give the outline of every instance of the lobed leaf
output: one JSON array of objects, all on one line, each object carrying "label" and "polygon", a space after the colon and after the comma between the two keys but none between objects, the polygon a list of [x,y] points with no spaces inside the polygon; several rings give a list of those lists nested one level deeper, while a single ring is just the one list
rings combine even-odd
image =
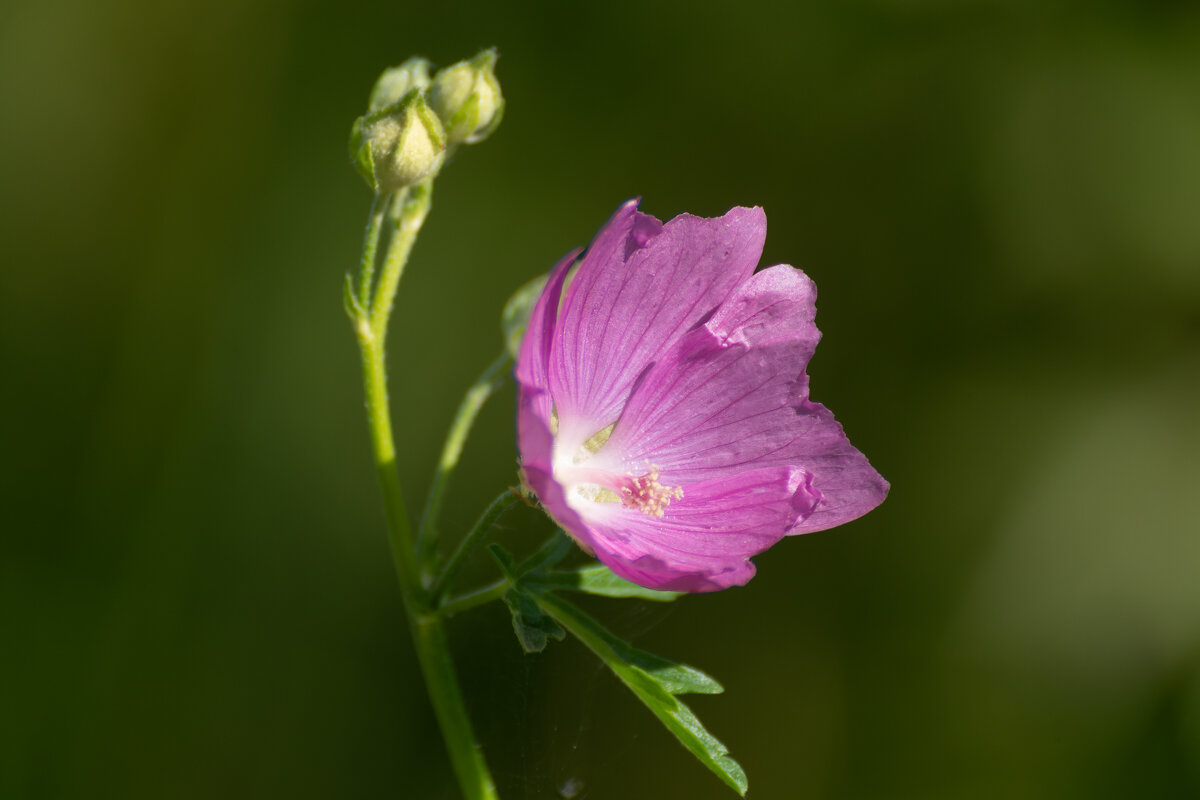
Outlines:
[{"label": "lobed leaf", "polygon": [[566,636],[563,630],[538,604],[523,587],[520,576],[544,564],[555,563],[567,554],[560,538],[567,539],[561,532],[549,540],[537,551],[518,566],[512,554],[496,542],[487,547],[512,587],[501,598],[511,611],[514,632],[525,653],[542,652],[551,638],[560,641]]},{"label": "lobed leaf", "polygon": [[639,650],[610,632],[576,606],[548,591],[534,591],[528,595],[551,617],[603,660],[610,669],[693,755],[740,795],[745,796],[748,784],[744,770],[729,754],[727,748],[706,730],[688,706],[675,696],[688,692],[718,692],[722,689],[717,682],[700,671]]},{"label": "lobed leaf", "polygon": [[524,591],[514,588],[504,594],[503,599],[511,612],[514,631],[525,653],[534,653],[543,651],[551,638],[560,641],[566,636],[563,628],[540,607],[534,598]]}]

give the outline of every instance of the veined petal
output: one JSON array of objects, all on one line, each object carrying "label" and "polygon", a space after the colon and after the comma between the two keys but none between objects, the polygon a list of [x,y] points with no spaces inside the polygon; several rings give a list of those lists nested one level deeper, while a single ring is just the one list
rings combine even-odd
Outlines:
[{"label": "veined petal", "polygon": [[597,237],[585,255],[565,295],[550,357],[549,380],[560,420],[566,427],[579,423],[583,438],[615,421],[639,376],[686,332],[710,314],[754,270],[765,240],[765,217],[761,209],[735,208],[720,218],[704,219],[682,214],[663,226],[654,218],[636,212],[633,201],[622,207]]},{"label": "veined petal", "polygon": [[682,485],[764,467],[793,466],[807,470],[823,500],[810,516],[796,523],[795,533],[819,530],[856,518],[878,505],[886,495],[887,484],[852,445],[827,409],[807,399],[807,377],[802,373],[821,335],[815,327],[815,287],[801,271],[779,265],[754,275],[701,327],[688,333],[650,369],[635,391],[596,462],[613,471],[629,471],[641,464],[654,464],[665,484]]},{"label": "veined petal", "polygon": [[583,525],[566,503],[562,488],[553,479],[552,465],[554,442],[552,427],[553,404],[548,385],[547,367],[551,343],[555,332],[560,296],[570,269],[581,251],[577,249],[566,255],[552,270],[542,293],[532,308],[514,372],[518,385],[518,403],[517,430],[523,480],[538,497],[552,517],[560,521],[560,525],[570,524],[577,528]]},{"label": "veined petal", "polygon": [[871,465],[865,456],[850,444],[841,426],[824,406],[805,400],[795,410],[805,432],[803,436],[794,438],[775,459],[802,465],[814,473],[813,485],[822,494],[822,500],[810,515],[798,521],[787,534],[794,535],[825,530],[856,519],[875,508],[886,498],[890,485]]},{"label": "veined petal", "polygon": [[579,247],[562,258],[549,273],[546,285],[531,311],[515,369],[516,380],[523,386],[548,391],[549,385],[547,371],[553,338],[557,322],[559,302],[564,284],[570,269],[582,251]]},{"label": "veined petal", "polygon": [[664,225],[626,203],[601,230],[569,280],[574,254],[558,264],[535,308],[518,359],[518,430],[524,479],[556,523],[623,577],[650,588],[697,592],[744,584],[755,572],[749,559],[786,535],[830,528],[868,512],[885,498],[889,485],[850,443],[828,409],[809,400],[806,366],[821,336],[815,325],[815,289],[804,273],[782,265],[753,274],[763,243],[766,221],[760,209],[734,209],[721,218],[705,220],[683,215]]},{"label": "veined petal", "polygon": [[815,315],[815,287],[802,272],[787,266],[776,266],[757,274],[744,283],[706,324],[688,333],[655,363],[637,386],[600,457],[612,469],[623,471],[651,461],[676,483],[687,483],[758,466],[757,462],[782,448],[799,433],[794,427],[793,399],[803,381],[803,372],[820,336],[813,322]]},{"label": "veined petal", "polygon": [[749,471],[685,486],[682,497],[671,502],[661,519],[619,504],[601,504],[583,517],[597,556],[619,575],[646,587],[689,592],[713,591],[746,583],[756,571],[749,558],[767,549],[785,535],[795,522],[810,512],[820,499],[812,486],[810,474],[796,467],[777,467]]}]

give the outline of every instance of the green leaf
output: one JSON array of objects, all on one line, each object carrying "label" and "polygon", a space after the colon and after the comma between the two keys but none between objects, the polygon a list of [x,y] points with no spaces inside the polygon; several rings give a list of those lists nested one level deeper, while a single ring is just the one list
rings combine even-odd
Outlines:
[{"label": "green leaf", "polygon": [[524,590],[521,577],[527,573],[560,560],[569,552],[570,540],[560,531],[518,566],[513,555],[496,542],[487,547],[512,586],[502,597],[511,612],[514,631],[522,648],[526,653],[541,652],[548,643],[548,639],[563,640],[565,632],[551,617],[546,614],[531,595]]},{"label": "green leaf", "polygon": [[546,283],[549,275],[541,275],[518,288],[506,303],[502,314],[501,325],[505,338],[506,346],[511,356],[516,360],[532,310]]},{"label": "green leaf", "polygon": [[595,564],[574,570],[554,571],[536,579],[539,584],[551,588],[582,592],[594,595],[616,598],[638,598],[660,602],[669,602],[681,597],[682,593],[654,590],[637,585],[615,574],[604,564]]},{"label": "green leaf", "polygon": [[688,692],[718,692],[722,689],[717,682],[700,671],[639,650],[610,632],[579,608],[548,591],[529,594],[545,612],[603,660],[612,671],[692,754],[740,795],[745,796],[748,784],[743,768],[728,754],[727,748],[706,730],[688,706],[677,699],[676,695]]},{"label": "green leaf", "polygon": [[[689,694],[718,694],[724,691],[720,683],[700,670],[648,652],[634,646],[605,628],[594,619],[567,601],[558,598],[558,602],[573,609],[582,621],[586,622],[592,634],[602,640],[606,646],[624,662],[639,668],[651,676],[672,695]],[[539,597],[549,594],[540,592],[535,591]],[[537,587],[539,583],[532,583],[530,587]]]},{"label": "green leaf", "polygon": [[525,653],[542,652],[550,639],[561,641],[566,633],[553,618],[547,614],[527,592],[514,588],[505,593],[502,598],[511,611],[514,631]]},{"label": "green leaf", "polygon": [[628,650],[622,651],[614,647],[614,652],[619,652],[627,662],[642,669],[657,681],[673,695],[692,694],[720,694],[725,690],[720,683],[705,673],[693,667],[640,650],[614,636],[614,640],[621,643]]}]

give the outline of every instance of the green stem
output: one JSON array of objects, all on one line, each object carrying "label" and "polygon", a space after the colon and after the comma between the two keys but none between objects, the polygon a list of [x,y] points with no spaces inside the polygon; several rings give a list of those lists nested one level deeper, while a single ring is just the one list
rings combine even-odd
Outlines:
[{"label": "green stem", "polygon": [[[435,613],[420,583],[413,537],[396,466],[396,452],[388,401],[384,339],[395,293],[409,252],[429,209],[429,187],[424,183],[409,194],[392,239],[372,307],[360,310],[355,321],[362,359],[369,431],[384,504],[391,552],[417,657],[456,777],[467,800],[499,800],[496,788],[474,736],[462,693],[458,684],[445,633],[443,617]],[[375,214],[379,212],[378,202],[373,206],[366,247],[372,246],[370,234]]]},{"label": "green stem", "polygon": [[376,193],[373,198],[372,204],[369,214],[368,223],[364,236],[364,243],[359,272],[358,301],[363,308],[368,308],[370,300],[370,291],[372,284],[376,265],[378,244],[383,221],[385,217],[389,200],[392,196]]},{"label": "green stem", "polygon": [[432,180],[427,180],[408,189],[402,201],[384,265],[370,310],[370,324],[375,335],[382,342],[386,338],[387,326],[397,290],[409,255],[430,208],[432,192]]},{"label": "green stem", "polygon": [[503,513],[520,499],[513,491],[507,490],[493,500],[469,532],[465,535],[439,575],[428,590],[432,604],[436,607],[440,599],[452,586],[454,579],[467,559],[493,527],[495,523]]},{"label": "green stem", "polygon": [[467,391],[461,401],[446,437],[429,491],[417,535],[419,562],[424,566],[429,564],[436,541],[436,524],[442,501],[448,482],[460,459],[465,442],[478,414],[489,397],[503,385],[511,358],[506,350],[490,365]]},{"label": "green stem", "polygon": [[396,454],[389,409],[384,350],[381,342],[377,341],[368,326],[360,326],[359,337],[364,374],[367,413],[377,473],[383,495],[384,506],[393,560],[407,603],[423,602],[414,555],[413,537],[396,465]]},{"label": "green stem", "polygon": [[475,744],[475,737],[456,676],[442,617],[434,614],[426,614],[414,618],[410,613],[410,623],[419,660],[432,704],[435,710],[459,785],[467,800],[499,800],[499,795],[479,747]]},{"label": "green stem", "polygon": [[442,603],[438,609],[438,614],[444,617],[448,617],[501,598],[511,585],[508,579],[504,578],[486,586],[449,599]]}]

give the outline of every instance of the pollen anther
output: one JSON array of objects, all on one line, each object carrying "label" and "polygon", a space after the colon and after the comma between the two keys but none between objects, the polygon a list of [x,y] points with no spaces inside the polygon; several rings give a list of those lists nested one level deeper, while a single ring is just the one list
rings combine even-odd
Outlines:
[{"label": "pollen anther", "polygon": [[660,471],[652,465],[648,474],[640,476],[631,475],[628,484],[621,487],[621,499],[625,505],[657,518],[662,518],[670,501],[683,498],[683,489],[679,487],[668,487],[659,482]]}]

